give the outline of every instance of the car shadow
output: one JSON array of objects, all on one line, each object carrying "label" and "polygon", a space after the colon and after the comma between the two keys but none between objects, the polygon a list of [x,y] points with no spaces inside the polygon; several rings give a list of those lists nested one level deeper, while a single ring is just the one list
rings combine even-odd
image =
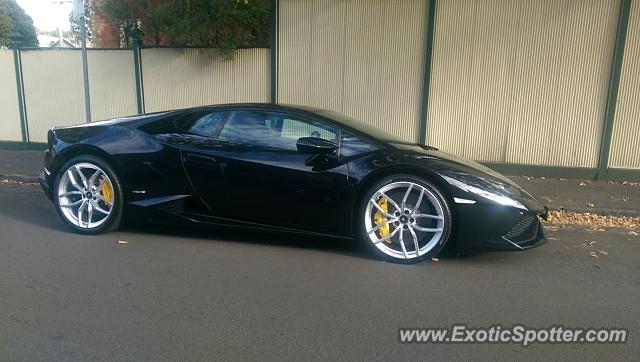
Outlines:
[{"label": "car shadow", "polygon": [[357,241],[343,239],[293,234],[270,232],[263,232],[217,227],[173,226],[144,223],[133,223],[129,222],[120,229],[125,232],[149,235],[158,235],[192,239],[210,242],[219,241],[293,248],[310,249],[369,260],[378,260]]},{"label": "car shadow", "polygon": [[[294,248],[310,249],[367,260],[381,261],[360,243],[354,241],[324,237],[268,232],[262,232],[243,230],[231,230],[226,228],[189,226],[187,225],[175,226],[141,223],[128,223],[121,228],[122,231],[141,234],[171,236],[179,238],[197,239],[204,241],[221,241]],[[27,185],[1,185],[0,190],[0,216],[39,227],[66,233],[73,233],[60,219],[51,203],[37,186]],[[437,256],[441,260],[454,260],[469,263],[479,263],[494,262],[498,259],[509,259],[513,253],[474,253],[459,255],[448,251]]]},{"label": "car shadow", "polygon": [[47,198],[37,185],[26,184],[2,184],[0,187],[0,216],[20,222],[26,223],[44,228],[63,232],[69,230],[59,218],[52,203]]}]

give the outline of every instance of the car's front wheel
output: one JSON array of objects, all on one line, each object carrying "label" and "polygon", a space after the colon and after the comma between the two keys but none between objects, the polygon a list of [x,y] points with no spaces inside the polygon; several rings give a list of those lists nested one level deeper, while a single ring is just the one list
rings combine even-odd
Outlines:
[{"label": "car's front wheel", "polygon": [[67,162],[58,172],[54,186],[54,201],[58,213],[65,223],[77,232],[84,234],[97,234],[117,228],[121,219],[123,207],[122,202],[123,198],[120,180],[108,163],[97,157],[90,155],[76,157]]},{"label": "car's front wheel", "polygon": [[397,175],[384,178],[375,183],[364,195],[361,202],[359,216],[356,220],[359,224],[360,238],[379,256],[387,260],[400,263],[415,263],[436,255],[446,244],[451,234],[452,216],[447,200],[437,187],[427,180],[407,175]]}]

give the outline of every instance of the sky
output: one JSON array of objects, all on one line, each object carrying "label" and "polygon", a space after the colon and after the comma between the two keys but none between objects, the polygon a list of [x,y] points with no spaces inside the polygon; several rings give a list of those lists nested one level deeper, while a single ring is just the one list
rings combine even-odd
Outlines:
[{"label": "sky", "polygon": [[71,0],[16,0],[17,2],[33,20],[35,28],[41,31],[54,30],[61,26],[63,30],[70,30],[69,17],[72,10],[72,4]]}]

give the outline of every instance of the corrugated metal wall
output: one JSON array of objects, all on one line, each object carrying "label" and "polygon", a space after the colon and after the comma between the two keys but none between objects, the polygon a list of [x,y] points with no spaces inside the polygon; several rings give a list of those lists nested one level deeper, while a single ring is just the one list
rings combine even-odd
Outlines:
[{"label": "corrugated metal wall", "polygon": [[215,49],[185,49],[153,48],[142,50],[142,71],[144,84],[145,108],[147,112],[221,103],[244,102],[267,102],[269,98],[270,82],[269,49],[240,49],[233,60],[226,60],[214,55]]},{"label": "corrugated metal wall", "polygon": [[552,0],[530,1],[495,0],[442,0],[437,2],[436,23],[429,106],[428,140],[430,144],[468,158],[484,161],[553,166],[596,167],[606,101],[620,2],[611,0]]},{"label": "corrugated metal wall", "polygon": [[640,168],[640,0],[632,0],[631,9],[619,91],[616,109],[612,139],[609,166],[616,168]]},{"label": "corrugated metal wall", "polygon": [[358,118],[390,131],[409,140],[417,141],[420,115],[427,0],[394,1],[390,0],[279,0],[279,61],[278,102],[307,105],[330,109]]},{"label": "corrugated metal wall", "polygon": [[2,115],[0,118],[0,141],[22,141],[20,122],[20,118],[15,73],[15,68],[12,51],[0,49],[0,108],[2,111]]},{"label": "corrugated metal wall", "polygon": [[91,117],[94,121],[135,114],[137,113],[137,104],[133,55],[131,50],[108,50],[88,49],[87,58],[88,63],[91,112]]},{"label": "corrugated metal wall", "polygon": [[27,50],[21,52],[22,59],[26,112],[28,118],[29,140],[33,142],[46,142],[47,132],[52,126],[72,125],[85,122],[85,112],[81,52],[74,50]]}]

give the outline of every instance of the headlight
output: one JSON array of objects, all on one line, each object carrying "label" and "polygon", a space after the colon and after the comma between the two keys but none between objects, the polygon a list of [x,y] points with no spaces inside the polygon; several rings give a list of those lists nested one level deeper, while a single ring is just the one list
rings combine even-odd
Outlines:
[{"label": "headlight", "polygon": [[[443,176],[444,179],[451,184],[463,190],[485,198],[492,201],[505,206],[509,206],[519,208],[524,210],[528,210],[523,204],[511,197],[507,195],[489,191],[470,185],[447,176]],[[514,187],[510,185],[500,185],[492,183],[495,187],[502,188],[506,193],[513,194],[506,190],[508,189],[499,186]],[[520,194],[519,189],[517,194]]]},{"label": "headlight", "polygon": [[512,185],[504,183],[493,182],[489,182],[498,189],[499,189],[507,195],[511,195],[519,197],[522,196],[520,189]]}]

